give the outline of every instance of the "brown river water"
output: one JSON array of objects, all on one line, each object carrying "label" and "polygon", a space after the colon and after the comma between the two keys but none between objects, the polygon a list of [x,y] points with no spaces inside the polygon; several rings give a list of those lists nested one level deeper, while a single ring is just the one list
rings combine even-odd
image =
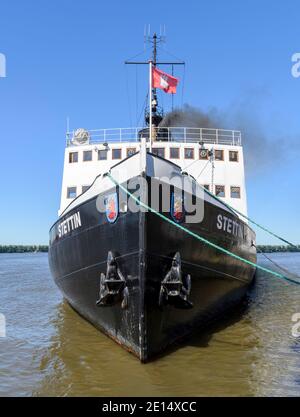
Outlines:
[{"label": "brown river water", "polygon": [[[256,282],[243,305],[233,314],[204,332],[195,335],[157,360],[144,365],[76,314],[63,299],[53,282],[49,272],[47,254],[0,254],[0,313],[6,317],[6,337],[0,337],[0,396],[133,396],[300,396],[300,337],[292,336],[292,316],[300,311],[300,286],[285,283],[264,273],[259,273]],[[291,271],[300,274],[300,253],[270,254],[275,261]],[[259,263],[274,269],[269,262],[260,257]]]}]

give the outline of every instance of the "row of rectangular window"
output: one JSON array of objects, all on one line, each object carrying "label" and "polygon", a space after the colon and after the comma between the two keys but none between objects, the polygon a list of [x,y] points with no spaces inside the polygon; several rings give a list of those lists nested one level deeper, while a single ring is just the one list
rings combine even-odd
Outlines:
[{"label": "row of rectangular window", "polygon": [[[86,150],[88,151],[83,151],[83,161],[85,162],[92,161],[93,159],[93,151],[91,150]],[[122,149],[120,148],[114,148],[116,149],[112,149],[112,159],[122,159]],[[98,150],[98,160],[107,160],[108,158],[108,150],[106,149],[100,149],[102,150]],[[69,155],[69,163],[77,163],[78,161],[78,152],[70,152]],[[136,153],[136,148],[127,148],[126,151],[127,157],[131,156],[132,154]]]},{"label": "row of rectangular window", "polygon": [[[241,190],[239,186],[230,186],[230,198],[241,198]],[[223,185],[215,185],[214,188],[214,194],[219,197],[225,197],[225,186]],[[205,184],[203,185],[208,191],[212,191],[209,189],[211,188],[209,184]]]},{"label": "row of rectangular window", "polygon": [[[68,187],[67,190],[67,198],[69,199],[73,199],[77,197],[77,187],[73,186],[75,187]],[[81,193],[83,193],[91,186],[87,185],[83,185],[81,188]]]},{"label": "row of rectangular window", "polygon": [[[169,147],[169,159],[180,159],[180,147]],[[184,148],[184,159],[195,159],[195,152],[194,148]],[[112,159],[115,160],[122,159],[122,148],[116,148],[112,150]],[[83,162],[93,161],[93,150],[88,150],[83,152]],[[215,149],[214,152],[214,160],[219,161],[224,161],[224,150],[219,150]],[[165,148],[152,148],[152,153],[165,159]],[[108,160],[108,150],[104,149],[98,151],[98,160]],[[69,152],[69,163],[78,163],[78,152]],[[229,151],[229,161],[234,162],[238,162],[238,151]],[[209,157],[208,151],[200,149],[199,152],[199,159],[203,160],[207,160]],[[136,148],[126,148],[126,156],[128,157],[136,153]]]},{"label": "row of rectangular window", "polygon": [[[169,147],[169,155],[170,159],[180,159],[180,147]],[[184,159],[195,159],[195,149],[186,147],[184,149]],[[214,149],[214,160],[219,161],[224,161],[224,150]],[[199,149],[199,153],[198,158],[201,160],[208,160],[209,156],[209,151],[207,150]],[[153,148],[151,152],[165,159],[165,148]],[[234,162],[239,162],[238,155],[238,151],[229,151],[229,161]]]},{"label": "row of rectangular window", "polygon": [[[231,186],[230,189],[230,197],[233,198],[241,198],[241,192],[240,187],[236,186]],[[216,196],[221,197],[225,197],[225,186],[221,185],[215,185],[215,187],[214,191]],[[76,198],[77,194],[77,187],[68,187],[67,190],[67,197],[68,199],[72,199]],[[90,186],[88,185],[83,185],[80,192],[84,193]],[[207,184],[202,185],[209,191],[210,191],[210,186],[211,185]]]}]

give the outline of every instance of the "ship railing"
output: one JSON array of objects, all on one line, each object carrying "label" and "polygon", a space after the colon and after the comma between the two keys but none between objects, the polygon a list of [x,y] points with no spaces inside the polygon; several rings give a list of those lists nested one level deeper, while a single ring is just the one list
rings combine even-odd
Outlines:
[{"label": "ship railing", "polygon": [[[153,127],[153,137],[157,141],[188,143],[197,143],[216,144],[237,146],[241,146],[241,132],[236,130],[231,130],[207,128],[179,127]],[[84,140],[77,140],[76,135],[76,131],[67,132],[66,136],[67,140],[67,146],[91,144],[98,144],[128,142],[138,142],[143,137],[149,140],[149,127],[137,127],[133,128],[122,128],[87,130]]]}]

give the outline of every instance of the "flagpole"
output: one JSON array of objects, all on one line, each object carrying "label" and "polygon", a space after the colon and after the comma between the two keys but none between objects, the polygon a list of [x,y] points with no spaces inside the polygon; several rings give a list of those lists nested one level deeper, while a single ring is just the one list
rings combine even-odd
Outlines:
[{"label": "flagpole", "polygon": [[149,63],[149,140],[150,152],[152,152],[152,60],[150,60]]}]

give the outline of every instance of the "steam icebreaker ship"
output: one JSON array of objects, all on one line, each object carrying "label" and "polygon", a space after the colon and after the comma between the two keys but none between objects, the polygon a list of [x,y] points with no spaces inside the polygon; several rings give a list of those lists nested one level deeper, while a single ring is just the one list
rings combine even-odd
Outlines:
[{"label": "steam icebreaker ship", "polygon": [[[58,219],[50,231],[49,263],[55,281],[69,303],[84,317],[144,362],[207,321],[219,316],[226,309],[241,300],[254,276],[254,268],[204,242],[210,242],[252,262],[256,262],[255,233],[228,205],[246,214],[247,208],[242,141],[240,131],[217,129],[161,126],[162,117],[157,108],[157,101],[152,74],[157,67],[156,50],[150,63],[150,102],[145,127],[92,130],[78,129],[74,132],[67,132],[61,199]],[[184,202],[189,198],[202,208],[202,215],[198,222],[187,221],[189,215]],[[139,184],[139,201],[146,201],[142,210],[130,210],[130,201],[136,193],[134,181]],[[148,196],[161,187],[170,191],[166,198],[164,191],[160,192],[158,208],[152,209]],[[170,203],[168,212],[161,206],[164,198]],[[177,185],[184,182],[189,184],[188,192]],[[136,207],[142,208],[135,198]],[[152,40],[156,49],[156,36]]]}]

